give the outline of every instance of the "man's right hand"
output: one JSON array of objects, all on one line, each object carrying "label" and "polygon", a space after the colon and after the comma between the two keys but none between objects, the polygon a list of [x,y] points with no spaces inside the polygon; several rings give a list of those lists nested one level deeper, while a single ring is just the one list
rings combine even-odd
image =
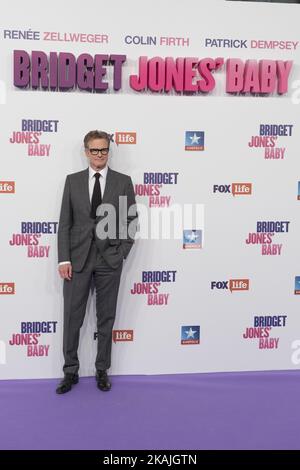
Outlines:
[{"label": "man's right hand", "polygon": [[59,265],[58,269],[59,271],[60,276],[62,279],[71,280],[72,276],[72,267],[71,263],[66,263],[68,264]]}]

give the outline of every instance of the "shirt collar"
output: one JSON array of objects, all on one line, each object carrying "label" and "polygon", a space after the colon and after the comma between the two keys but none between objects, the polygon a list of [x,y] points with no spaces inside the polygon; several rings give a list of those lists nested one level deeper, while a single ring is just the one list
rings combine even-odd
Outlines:
[{"label": "shirt collar", "polygon": [[[108,170],[108,166],[105,167],[101,170],[99,172],[104,179],[106,179]],[[89,168],[89,179],[92,179],[97,171],[93,170],[90,165]]]}]

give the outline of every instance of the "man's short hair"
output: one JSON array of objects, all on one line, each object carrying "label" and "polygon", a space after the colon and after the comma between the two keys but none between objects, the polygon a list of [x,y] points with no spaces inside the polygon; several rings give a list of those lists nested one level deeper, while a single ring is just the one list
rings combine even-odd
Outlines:
[{"label": "man's short hair", "polygon": [[90,140],[97,139],[103,139],[107,140],[107,144],[109,148],[111,137],[107,132],[103,131],[96,130],[92,130],[85,135],[84,140],[84,147],[87,148],[88,148],[88,144]]}]

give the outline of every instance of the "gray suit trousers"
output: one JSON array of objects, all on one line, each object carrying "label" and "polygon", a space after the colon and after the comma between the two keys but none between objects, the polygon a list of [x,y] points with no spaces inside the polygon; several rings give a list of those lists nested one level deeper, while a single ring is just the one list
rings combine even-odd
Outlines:
[{"label": "gray suit trousers", "polygon": [[105,261],[98,251],[95,242],[92,242],[89,254],[85,264],[83,270],[79,272],[74,272],[70,281],[64,279],[64,325],[63,350],[65,363],[63,369],[65,373],[77,373],[79,368],[78,352],[80,329],[83,323],[86,311],[86,307],[92,281],[94,281],[96,296],[96,308],[97,322],[98,342],[97,355],[95,364],[96,371],[109,369],[111,364],[112,331],[115,319],[118,293],[122,268],[122,262],[117,269],[111,268]]}]

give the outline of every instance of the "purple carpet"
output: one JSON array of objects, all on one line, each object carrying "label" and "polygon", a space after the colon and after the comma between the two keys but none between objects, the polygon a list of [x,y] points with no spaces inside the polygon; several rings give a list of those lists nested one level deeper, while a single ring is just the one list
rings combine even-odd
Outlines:
[{"label": "purple carpet", "polygon": [[0,448],[8,450],[19,449],[103,449],[111,450],[162,449],[168,450],[175,449],[300,449],[300,372],[286,372],[232,373],[149,376],[112,376],[112,391],[105,393],[97,390],[94,378],[82,378],[69,394],[59,396],[55,394],[56,380],[0,381]]}]

